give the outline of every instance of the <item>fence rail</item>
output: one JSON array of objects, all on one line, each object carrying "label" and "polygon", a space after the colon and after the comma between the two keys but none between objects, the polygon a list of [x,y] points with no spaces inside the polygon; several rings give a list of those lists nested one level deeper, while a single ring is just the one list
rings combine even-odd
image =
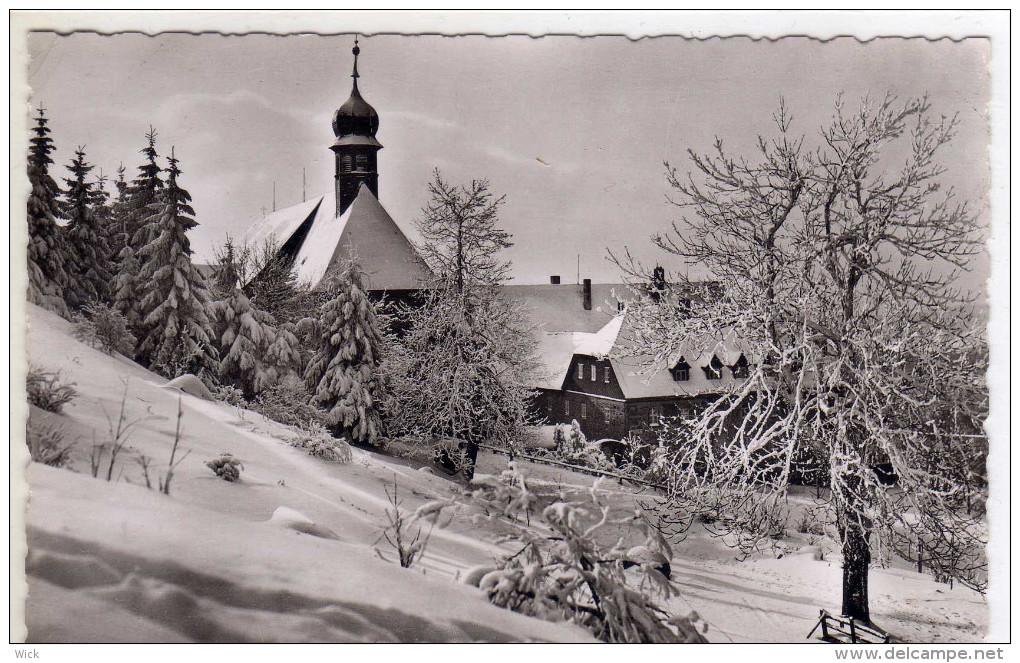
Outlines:
[{"label": "fence rail", "polygon": [[665,490],[665,486],[656,483],[619,473],[606,471],[547,458],[543,458],[521,453],[515,453],[499,448],[479,443],[479,447],[508,457],[512,460],[517,457],[536,463],[566,468],[575,471],[595,476],[609,477],[662,490]]}]

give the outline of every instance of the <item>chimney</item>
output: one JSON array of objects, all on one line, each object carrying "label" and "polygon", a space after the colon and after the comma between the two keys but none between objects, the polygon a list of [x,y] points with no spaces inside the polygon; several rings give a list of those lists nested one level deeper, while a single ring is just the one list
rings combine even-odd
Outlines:
[{"label": "chimney", "polygon": [[559,275],[551,275],[550,278],[550,284],[553,285],[558,285],[562,282]]},{"label": "chimney", "polygon": [[592,310],[592,284],[591,279],[583,279],[583,306],[584,310]]}]

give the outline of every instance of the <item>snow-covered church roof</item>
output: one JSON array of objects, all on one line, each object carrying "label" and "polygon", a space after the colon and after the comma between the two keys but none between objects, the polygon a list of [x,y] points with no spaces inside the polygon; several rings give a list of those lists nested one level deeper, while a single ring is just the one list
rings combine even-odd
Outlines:
[{"label": "snow-covered church roof", "polygon": [[380,291],[412,290],[420,288],[429,280],[431,273],[408,239],[364,183],[354,201],[340,216],[334,216],[330,205],[324,205],[322,196],[268,215],[252,224],[242,239],[249,245],[257,246],[271,237],[280,248],[292,243],[288,248],[298,280],[316,286],[344,261],[355,257],[365,274],[365,285],[369,290]]}]

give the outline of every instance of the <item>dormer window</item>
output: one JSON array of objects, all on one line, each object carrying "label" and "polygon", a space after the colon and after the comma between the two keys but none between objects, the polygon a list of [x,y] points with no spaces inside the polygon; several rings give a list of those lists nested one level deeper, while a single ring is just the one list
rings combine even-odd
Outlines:
[{"label": "dormer window", "polygon": [[716,380],[721,379],[722,375],[723,364],[722,363],[717,356],[713,355],[712,359],[709,365],[703,367],[707,379],[712,380]]},{"label": "dormer window", "polygon": [[690,366],[682,356],[677,363],[670,371],[673,380],[677,382],[686,381],[690,379]]},{"label": "dormer window", "polygon": [[749,374],[749,365],[745,356],[742,353],[735,364],[731,366],[731,368],[734,378],[747,378]]}]

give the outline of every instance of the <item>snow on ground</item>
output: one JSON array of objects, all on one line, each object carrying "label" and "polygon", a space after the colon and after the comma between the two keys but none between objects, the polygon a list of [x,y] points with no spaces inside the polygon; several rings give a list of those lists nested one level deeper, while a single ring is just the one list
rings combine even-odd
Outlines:
[{"label": "snow on ground", "polygon": [[[400,569],[381,535],[389,504],[384,490],[396,477],[406,510],[450,495],[457,487],[446,477],[416,470],[416,465],[355,448],[352,464],[340,465],[313,458],[286,443],[294,432],[254,413],[185,394],[124,358],[111,358],[72,339],[67,321],[29,306],[29,360],[76,382],[79,396],[58,415],[33,410],[33,419],[63,427],[68,440],[77,438],[71,471],[31,464],[25,473],[32,493],[27,515],[29,597],[25,612],[30,641],[588,641],[588,633],[570,625],[547,623],[493,607],[478,590],[455,581],[459,573],[497,557],[497,524],[480,527],[464,518],[434,532],[424,559],[415,569]],[[803,641],[822,607],[838,612],[840,567],[832,553],[819,562],[810,554],[736,561],[731,550],[702,532],[694,532],[674,549],[673,569],[682,591],[676,612],[695,610],[710,624],[710,641]],[[988,612],[982,598],[969,590],[935,583],[930,576],[899,570],[874,569],[871,588],[874,620],[905,641],[970,641],[982,638]],[[109,420],[116,422],[125,386],[127,420],[142,419],[119,456],[110,481],[105,481],[108,455],[97,479],[90,472],[89,453],[109,438]],[[522,462],[518,464],[541,491],[585,490],[595,479],[558,468]],[[147,456],[151,483],[166,472],[180,401],[183,435],[169,496],[146,488],[139,457]],[[240,480],[231,484],[216,477],[204,463],[228,452],[244,463]],[[631,487],[603,481],[614,502],[625,508],[649,496]],[[478,471],[497,475],[507,465],[504,457],[483,453]]]}]

